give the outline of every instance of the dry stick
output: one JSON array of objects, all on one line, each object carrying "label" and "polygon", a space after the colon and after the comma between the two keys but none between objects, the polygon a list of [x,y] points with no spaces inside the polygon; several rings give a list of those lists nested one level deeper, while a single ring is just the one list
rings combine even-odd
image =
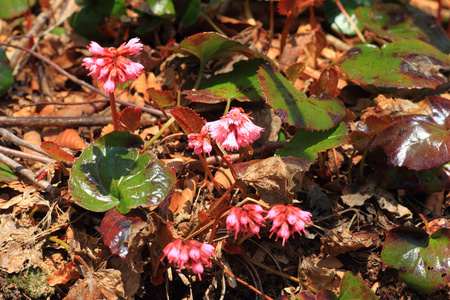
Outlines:
[{"label": "dry stick", "polygon": [[0,154],[0,161],[20,174],[30,180],[36,185],[47,190],[51,195],[51,196],[55,198],[60,196],[60,191],[49,183],[49,182],[42,180],[37,181],[35,178],[35,174],[31,171],[25,168],[25,167],[1,153]]},{"label": "dry stick", "polygon": [[0,135],[1,135],[6,139],[11,142],[17,145],[22,146],[44,155],[48,157],[52,157],[49,155],[39,147],[20,138],[19,138],[7,130],[3,128],[0,128]]},{"label": "dry stick", "polygon": [[233,273],[222,263],[216,260],[216,264],[217,262],[223,270],[230,276],[236,280],[262,297],[267,300],[272,300],[274,299],[264,294],[253,286],[243,280],[238,277]]},{"label": "dry stick", "polygon": [[6,147],[0,146],[0,153],[2,153],[11,156],[28,159],[40,162],[45,164],[49,164],[56,163],[56,160],[38,155],[33,154],[11,149]]},{"label": "dry stick", "polygon": [[2,127],[28,127],[32,128],[53,127],[67,127],[90,126],[102,126],[111,123],[111,117],[105,117],[100,117],[0,117],[0,123]]},{"label": "dry stick", "polygon": [[335,0],[335,4],[337,5],[339,9],[355,31],[361,42],[365,44],[366,42],[366,40],[361,32],[349,15],[339,0]]},{"label": "dry stick", "polygon": [[[0,43],[0,46],[10,47],[14,48],[19,49],[28,53],[43,61],[68,78],[75,83],[99,94],[103,96],[109,100],[109,96],[106,93],[82,80],[81,80],[67,72],[58,65],[44,56],[34,51],[21,47],[13,45],[6,43]],[[162,112],[156,109],[148,108],[144,110],[158,116],[163,116]],[[142,107],[134,104],[128,103],[124,101],[116,100],[117,103],[134,107],[138,107],[142,109]]]}]

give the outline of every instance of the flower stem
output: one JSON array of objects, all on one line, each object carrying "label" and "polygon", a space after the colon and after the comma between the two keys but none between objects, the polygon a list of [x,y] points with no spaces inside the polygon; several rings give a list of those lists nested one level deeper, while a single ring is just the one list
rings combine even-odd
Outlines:
[{"label": "flower stem", "polygon": [[201,82],[203,75],[205,67],[205,63],[204,59],[200,59],[200,64],[199,73],[194,87],[193,90],[196,90],[199,86]]},{"label": "flower stem", "polygon": [[163,126],[156,135],[152,137],[149,141],[145,143],[144,147],[141,151],[141,153],[146,151],[170,126],[175,122],[175,118],[173,117],[171,117]]},{"label": "flower stem", "polygon": [[211,19],[206,13],[203,16],[205,19],[214,29],[215,30],[219,33],[225,36],[227,36]]},{"label": "flower stem", "polygon": [[119,131],[118,114],[117,116],[116,103],[114,93],[109,93],[110,104],[112,117],[113,121],[114,131]]},{"label": "flower stem", "polygon": [[199,158],[205,170],[205,171],[208,175],[214,186],[219,193],[221,192],[221,189],[218,184],[210,170],[205,159],[203,155],[204,155],[203,153],[197,156],[199,157]]},{"label": "flower stem", "polygon": [[363,35],[354,22],[348,14],[347,12],[339,0],[335,0],[335,2],[339,9],[350,24],[353,28],[361,41],[361,42],[365,44],[366,42],[366,41]]}]

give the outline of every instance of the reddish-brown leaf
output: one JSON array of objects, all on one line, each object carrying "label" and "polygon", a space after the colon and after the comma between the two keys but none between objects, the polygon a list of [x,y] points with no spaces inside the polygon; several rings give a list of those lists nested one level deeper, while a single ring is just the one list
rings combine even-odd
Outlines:
[{"label": "reddish-brown leaf", "polygon": [[119,131],[127,131],[132,133],[134,132],[139,128],[142,114],[142,112],[140,108],[127,107],[122,111],[117,113],[118,115],[119,127]]},{"label": "reddish-brown leaf", "polygon": [[173,117],[174,117],[178,124],[183,130],[186,134],[193,133],[200,133],[202,127],[206,124],[206,120],[198,115],[195,111],[189,108],[183,107],[176,107],[170,111]]},{"label": "reddish-brown leaf", "polygon": [[72,162],[74,161],[74,157],[70,154],[60,148],[60,147],[57,143],[50,141],[46,141],[41,144],[41,148],[48,154],[57,161],[59,162],[64,161]]}]

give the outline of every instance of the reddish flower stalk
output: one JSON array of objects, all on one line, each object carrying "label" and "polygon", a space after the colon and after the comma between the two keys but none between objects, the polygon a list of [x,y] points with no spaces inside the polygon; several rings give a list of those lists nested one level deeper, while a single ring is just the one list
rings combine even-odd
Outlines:
[{"label": "reddish flower stalk", "polygon": [[219,143],[225,149],[230,151],[237,150],[241,147],[246,147],[260,137],[260,132],[264,131],[264,129],[252,123],[251,117],[244,113],[242,108],[234,108],[229,111],[227,115],[220,118],[220,120],[206,123],[206,126],[209,128],[212,139]]},{"label": "reddish flower stalk", "polygon": [[286,240],[297,231],[301,236],[305,229],[305,224],[311,221],[311,213],[300,209],[291,205],[284,206],[286,205],[277,204],[272,207],[264,219],[268,219],[273,220],[273,224],[271,229],[271,233],[270,238],[275,232],[277,235],[276,241],[278,238],[282,238],[282,245],[284,246]]},{"label": "reddish flower stalk", "polygon": [[122,84],[128,81],[137,79],[144,69],[144,66],[138,63],[133,62],[126,57],[135,54],[139,54],[143,48],[143,44],[139,42],[139,38],[133,38],[128,42],[123,44],[116,49],[112,47],[108,48],[103,48],[97,42],[92,41],[88,47],[88,49],[94,56],[83,59],[83,66],[91,72],[87,75],[91,75],[94,79],[103,83],[103,88],[109,95],[112,114],[114,126],[114,130],[118,130],[119,126],[116,112],[114,92],[116,88],[117,84]]},{"label": "reddish flower stalk", "polygon": [[235,239],[237,239],[238,233],[241,232],[250,236],[256,235],[259,237],[260,226],[265,226],[263,223],[265,218],[260,214],[266,211],[259,205],[255,204],[247,204],[241,207],[233,207],[230,212],[226,220],[226,226],[229,233],[235,230]]},{"label": "reddish flower stalk", "polygon": [[201,281],[201,274],[204,270],[204,265],[208,266],[212,264],[210,264],[210,257],[214,252],[215,248],[211,245],[202,243],[196,240],[184,240],[179,238],[174,241],[170,243],[165,247],[163,251],[164,255],[162,258],[167,257],[170,263],[178,264],[177,265],[180,271],[184,265],[191,269],[193,273],[197,274]]}]

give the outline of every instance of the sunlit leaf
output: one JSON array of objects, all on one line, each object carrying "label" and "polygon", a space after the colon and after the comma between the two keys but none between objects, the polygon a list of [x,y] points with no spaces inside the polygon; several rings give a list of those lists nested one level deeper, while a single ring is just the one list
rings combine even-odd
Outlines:
[{"label": "sunlit leaf", "polygon": [[106,211],[114,207],[122,214],[126,213],[130,210],[139,206],[146,207],[157,205],[168,196],[175,182],[175,174],[151,153],[147,152],[140,154],[139,150],[144,142],[137,136],[127,132],[113,132],[102,137],[86,148],[74,164],[69,184],[69,189],[77,204],[87,209],[98,212]]},{"label": "sunlit leaf", "polygon": [[200,133],[202,127],[206,124],[206,120],[198,115],[195,111],[189,108],[183,107],[177,107],[173,109],[172,108],[171,113],[179,125],[183,130],[186,134],[195,133]]},{"label": "sunlit leaf", "polygon": [[72,162],[74,161],[74,157],[70,154],[64,150],[60,149],[60,147],[57,143],[50,141],[46,141],[41,144],[41,149],[42,149],[53,158],[58,162],[65,161]]},{"label": "sunlit leaf", "polygon": [[345,108],[341,101],[334,97],[328,95],[324,95],[320,97],[308,97],[303,93],[295,88],[279,71],[269,64],[263,64],[258,72],[258,77],[267,102],[275,111],[282,121],[307,130],[326,130],[334,127],[338,125],[346,114]]},{"label": "sunlit leaf", "polygon": [[353,81],[363,85],[373,85],[377,87],[415,89],[429,88],[433,89],[442,84],[446,83],[447,79],[440,71],[450,69],[450,58],[427,43],[417,40],[402,40],[400,41],[391,43],[380,49],[374,45],[359,45],[354,47],[348,51],[339,59],[337,63],[340,67],[340,71],[347,74],[348,78]]},{"label": "sunlit leaf", "polygon": [[399,272],[399,276],[403,278],[409,286],[423,293],[431,293],[445,288],[450,281],[450,274],[449,270],[450,262],[450,230],[446,228],[438,230],[430,236],[423,230],[417,227],[405,226],[401,226],[392,229],[387,232],[381,255],[382,260],[385,265],[396,268]]},{"label": "sunlit leaf", "polygon": [[146,3],[149,5],[151,13],[155,16],[170,17],[175,15],[175,9],[172,0],[146,0]]},{"label": "sunlit leaf", "polygon": [[161,109],[165,107],[175,105],[176,101],[171,91],[168,90],[166,91],[151,89],[147,89],[147,93],[150,99]]},{"label": "sunlit leaf", "polygon": [[[324,8],[324,14],[326,19],[333,29],[346,35],[355,35],[356,33],[352,25],[348,21],[344,15],[338,7],[333,1],[325,1],[323,8]],[[340,0],[341,3],[350,17],[355,23],[359,30],[363,30],[363,25],[359,22],[355,15],[355,9],[359,7],[370,7],[374,4],[374,0]]]},{"label": "sunlit leaf", "polygon": [[435,46],[436,48],[445,53],[450,53],[450,42],[445,32],[433,16],[421,11],[415,7],[407,5],[401,5],[390,3],[381,3],[372,7],[368,7],[363,5],[356,9],[355,13],[359,21],[369,30],[374,32],[379,36],[383,38],[398,41],[404,38],[421,40]]},{"label": "sunlit leaf", "polygon": [[322,71],[320,76],[318,80],[310,87],[310,92],[314,95],[319,96],[323,94],[329,94],[327,95],[337,96],[337,89],[339,77],[338,71],[333,66]]},{"label": "sunlit leaf", "polygon": [[127,107],[124,110],[117,113],[118,116],[119,128],[120,131],[127,131],[132,133],[138,129],[140,125],[141,120],[142,112],[140,108]]}]

